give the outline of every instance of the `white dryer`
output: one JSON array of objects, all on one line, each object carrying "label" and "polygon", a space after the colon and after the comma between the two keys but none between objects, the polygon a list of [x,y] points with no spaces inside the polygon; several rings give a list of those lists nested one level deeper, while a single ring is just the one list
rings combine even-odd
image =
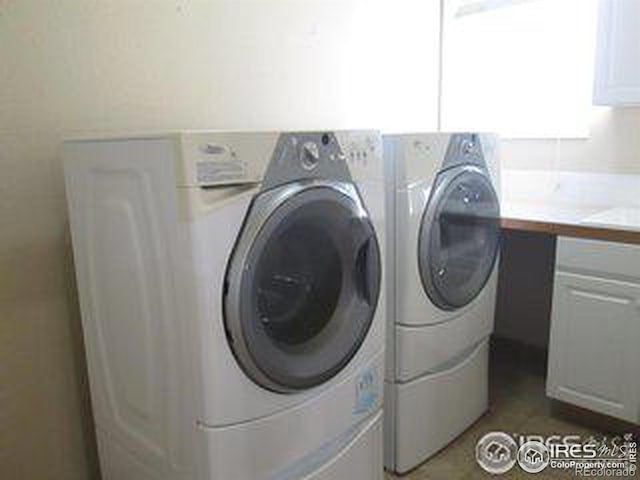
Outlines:
[{"label": "white dryer", "polygon": [[384,136],[385,165],[387,176],[387,247],[388,314],[387,363],[385,389],[385,464],[388,469],[402,473],[418,465],[449,443],[485,411],[488,403],[488,340],[493,328],[500,232],[499,173],[496,151],[497,139],[492,135],[438,133]]},{"label": "white dryer", "polygon": [[384,254],[384,201],[382,144],[376,131],[292,133],[182,132],[127,138],[69,141],[64,147],[66,181],[80,301],[101,468],[104,480],[187,479],[209,480],[382,479],[382,399],[384,370],[385,294],[380,264]]}]

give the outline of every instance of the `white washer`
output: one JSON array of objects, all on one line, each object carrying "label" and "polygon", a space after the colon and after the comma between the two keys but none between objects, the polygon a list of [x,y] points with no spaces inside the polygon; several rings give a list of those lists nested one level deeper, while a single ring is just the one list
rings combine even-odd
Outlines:
[{"label": "white washer", "polygon": [[466,134],[407,134],[384,136],[385,167],[387,174],[387,254],[388,310],[387,364],[385,388],[385,466],[390,470],[403,473],[413,468],[447,445],[486,410],[488,402],[488,340],[493,328],[500,230],[499,219],[499,175],[496,151],[497,139],[490,135]]},{"label": "white washer", "polygon": [[380,263],[384,255],[384,199],[382,145],[377,132],[260,133],[182,132],[127,138],[69,141],[64,147],[66,181],[91,391],[103,478],[107,480],[184,479],[218,480],[382,479],[382,400],[384,369],[385,293]]}]

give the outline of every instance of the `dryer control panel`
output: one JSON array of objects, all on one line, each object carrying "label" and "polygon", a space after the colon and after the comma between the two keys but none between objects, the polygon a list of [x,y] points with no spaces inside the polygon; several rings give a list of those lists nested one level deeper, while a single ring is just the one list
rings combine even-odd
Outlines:
[{"label": "dryer control panel", "polygon": [[475,133],[456,133],[451,136],[443,164],[443,170],[458,165],[476,165],[485,168],[486,164],[484,157],[480,136]]}]

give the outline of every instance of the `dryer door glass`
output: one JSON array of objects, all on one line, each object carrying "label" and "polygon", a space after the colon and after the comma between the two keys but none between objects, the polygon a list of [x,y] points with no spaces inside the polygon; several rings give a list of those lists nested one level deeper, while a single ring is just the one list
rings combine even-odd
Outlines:
[{"label": "dryer door glass", "polygon": [[419,265],[422,282],[431,300],[440,308],[450,310],[462,307],[468,304],[482,291],[492,272],[495,264],[499,247],[500,229],[499,201],[488,177],[480,170],[474,167],[466,167],[450,178],[451,172],[443,174],[445,179],[439,186],[436,179],[436,187],[425,213],[421,227],[419,243]]},{"label": "dryer door glass", "polygon": [[380,288],[380,255],[374,229],[358,203],[343,193],[329,187],[313,187],[296,194],[277,207],[260,228],[245,256],[237,292],[230,292],[226,300],[225,320],[232,335],[232,345],[237,358],[249,376],[265,387],[280,391],[289,391],[307,388],[323,383],[342,369],[357,351],[366,336],[373,318]]}]

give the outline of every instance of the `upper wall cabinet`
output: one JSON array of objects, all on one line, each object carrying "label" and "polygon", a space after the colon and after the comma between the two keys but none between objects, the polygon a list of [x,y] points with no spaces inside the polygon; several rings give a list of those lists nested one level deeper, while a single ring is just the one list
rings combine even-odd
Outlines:
[{"label": "upper wall cabinet", "polygon": [[595,82],[594,93],[594,104],[601,105],[621,106],[628,105],[640,105],[640,0],[600,0],[598,32],[597,37]]}]

